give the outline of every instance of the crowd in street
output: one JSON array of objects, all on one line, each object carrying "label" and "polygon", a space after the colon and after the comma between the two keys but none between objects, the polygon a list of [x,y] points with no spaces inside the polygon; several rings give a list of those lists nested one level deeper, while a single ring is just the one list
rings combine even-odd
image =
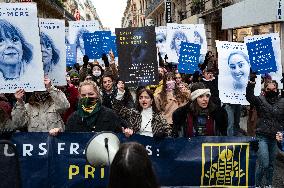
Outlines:
[{"label": "crowd in street", "polygon": [[[49,132],[51,136],[56,136],[62,132],[92,132],[111,131],[117,133],[123,133],[127,137],[136,134],[152,137],[184,137],[188,138],[198,136],[255,136],[259,142],[258,149],[258,165],[256,171],[256,186],[262,185],[271,186],[272,182],[275,158],[278,150],[277,141],[281,142],[284,122],[284,98],[279,94],[278,83],[273,80],[269,76],[263,77],[263,88],[261,96],[254,96],[255,76],[252,72],[246,91],[246,98],[251,106],[244,106],[237,104],[222,104],[218,92],[218,63],[212,52],[208,52],[203,63],[199,65],[200,70],[192,74],[184,74],[178,73],[175,67],[159,57],[159,85],[140,86],[136,88],[128,88],[125,84],[125,80],[120,79],[118,73],[119,68],[112,52],[108,54],[110,61],[104,53],[102,57],[105,67],[100,66],[98,62],[89,62],[89,58],[85,55],[81,66],[77,63],[72,67],[67,67],[67,86],[57,87],[53,86],[49,78],[45,76],[44,83],[47,91],[26,92],[22,89],[17,90],[14,94],[0,94],[0,123],[1,129],[9,129],[32,132]],[[247,132],[240,128],[240,118],[243,113],[248,113]]]}]

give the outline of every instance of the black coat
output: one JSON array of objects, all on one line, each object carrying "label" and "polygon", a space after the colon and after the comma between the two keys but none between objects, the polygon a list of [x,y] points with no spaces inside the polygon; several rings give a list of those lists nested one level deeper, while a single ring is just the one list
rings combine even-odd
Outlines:
[{"label": "black coat", "polygon": [[256,84],[249,83],[246,89],[246,98],[250,104],[256,107],[257,115],[258,119],[257,121],[257,125],[256,134],[261,134],[267,136],[271,138],[275,138],[276,133],[283,130],[284,120],[284,99],[279,96],[277,98],[274,104],[269,104],[265,97],[266,96],[254,96],[254,85]]},{"label": "black coat", "polygon": [[116,132],[120,132],[122,131],[122,127],[127,127],[120,119],[113,110],[110,109],[103,106],[101,106],[101,109],[96,113],[99,113],[95,123],[94,128],[86,126],[86,122],[84,118],[80,117],[77,111],[74,112],[70,117],[67,122],[67,124],[65,130],[67,132],[92,132],[92,131],[96,132],[107,131]]},{"label": "black coat", "polygon": [[[188,125],[187,119],[189,114],[190,112],[191,114],[190,107],[191,102],[188,102],[187,104],[181,107],[180,107],[173,112],[173,128],[172,133],[173,137],[181,136],[186,137],[185,131]],[[215,128],[216,136],[221,135],[221,136],[225,136],[227,131],[227,114],[225,110],[223,108],[216,106],[216,108],[210,114],[210,115],[213,119],[215,124]],[[181,134],[181,135],[179,134],[180,132]]]}]

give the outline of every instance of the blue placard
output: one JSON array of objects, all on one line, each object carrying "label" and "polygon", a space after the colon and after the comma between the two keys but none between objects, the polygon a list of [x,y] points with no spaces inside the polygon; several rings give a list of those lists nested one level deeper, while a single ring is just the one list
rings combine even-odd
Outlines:
[{"label": "blue placard", "polygon": [[246,43],[250,62],[251,68],[253,72],[257,72],[257,74],[263,74],[277,71],[277,67],[273,48],[272,44],[272,40],[270,36],[267,38],[263,39],[252,42]]},{"label": "blue placard", "polygon": [[103,53],[109,54],[107,53],[111,50],[115,51],[114,52],[115,56],[117,56],[115,40],[111,34],[111,32],[109,31],[97,31],[93,33],[84,33],[83,35],[85,50],[86,55],[88,55],[90,59],[100,59]]},{"label": "blue placard", "polygon": [[74,44],[66,44],[66,66],[73,66],[76,62],[76,45]]},{"label": "blue placard", "polygon": [[178,69],[179,73],[183,73],[192,74],[199,69],[198,67],[200,55],[201,45],[192,43],[184,42],[182,42],[181,45],[179,60]]}]

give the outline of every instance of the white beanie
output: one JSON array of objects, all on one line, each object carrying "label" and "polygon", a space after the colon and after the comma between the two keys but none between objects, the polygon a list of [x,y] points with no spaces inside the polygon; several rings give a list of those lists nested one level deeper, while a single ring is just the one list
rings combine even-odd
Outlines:
[{"label": "white beanie", "polygon": [[205,95],[209,94],[211,97],[211,94],[210,89],[198,89],[196,90],[191,93],[191,100],[193,101],[200,96],[205,94]]}]

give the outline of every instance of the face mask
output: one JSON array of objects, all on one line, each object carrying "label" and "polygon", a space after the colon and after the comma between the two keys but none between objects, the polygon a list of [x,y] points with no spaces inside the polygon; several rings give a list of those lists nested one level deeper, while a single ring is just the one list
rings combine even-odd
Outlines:
[{"label": "face mask", "polygon": [[85,98],[81,98],[80,101],[81,106],[84,111],[90,113],[95,109],[97,103],[97,99],[96,98],[88,97],[83,97]]},{"label": "face mask", "polygon": [[97,77],[101,75],[101,71],[93,71],[93,75]]},{"label": "face mask", "polygon": [[170,91],[174,89],[175,89],[175,81],[168,81],[166,82],[167,88],[167,90]]},{"label": "face mask", "polygon": [[47,91],[42,91],[44,92],[37,92],[34,94],[35,98],[38,102],[44,102],[48,99],[50,95]]},{"label": "face mask", "polygon": [[279,94],[279,92],[278,91],[274,92],[276,91],[265,91],[265,96],[268,98],[274,98],[278,96]]}]

